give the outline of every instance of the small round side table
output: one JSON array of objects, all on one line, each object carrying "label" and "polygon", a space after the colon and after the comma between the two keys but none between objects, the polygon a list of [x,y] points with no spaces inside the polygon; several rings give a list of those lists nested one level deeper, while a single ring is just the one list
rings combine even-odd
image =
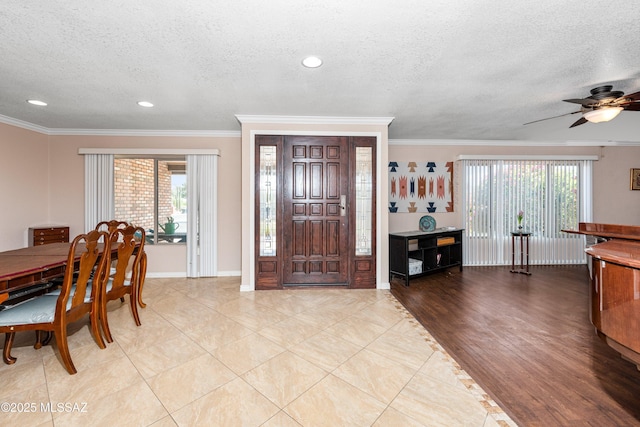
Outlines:
[{"label": "small round side table", "polygon": [[[529,268],[529,237],[533,233],[523,230],[511,231],[512,243],[512,263],[510,272],[531,275]],[[520,263],[519,268],[516,268],[515,262],[517,241],[519,240],[519,245]],[[524,262],[526,257],[526,263]]]}]

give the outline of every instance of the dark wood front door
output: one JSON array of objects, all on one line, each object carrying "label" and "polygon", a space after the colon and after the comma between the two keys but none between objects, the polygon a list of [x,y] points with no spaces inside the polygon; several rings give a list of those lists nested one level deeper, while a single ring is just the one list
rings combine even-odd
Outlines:
[{"label": "dark wood front door", "polygon": [[255,165],[255,271],[256,289],[281,289],[286,286],[345,286],[351,288],[376,288],[376,165],[376,138],[368,136],[305,136],[257,135]]},{"label": "dark wood front door", "polygon": [[283,191],[283,244],[284,248],[283,285],[348,285],[349,259],[348,253],[349,223],[348,207],[349,183],[348,175],[349,164],[348,137],[296,136],[288,136],[284,138],[283,151],[283,170],[284,174]]}]

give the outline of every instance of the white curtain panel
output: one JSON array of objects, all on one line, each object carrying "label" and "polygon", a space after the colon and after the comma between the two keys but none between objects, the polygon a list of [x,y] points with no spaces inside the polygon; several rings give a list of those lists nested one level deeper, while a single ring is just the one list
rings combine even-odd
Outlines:
[{"label": "white curtain panel", "polygon": [[212,277],[217,275],[217,169],[218,155],[187,155],[187,204],[188,208],[187,229],[187,277]]},{"label": "white curtain panel", "polygon": [[110,154],[85,154],[85,231],[92,230],[98,222],[114,219],[114,155]]}]

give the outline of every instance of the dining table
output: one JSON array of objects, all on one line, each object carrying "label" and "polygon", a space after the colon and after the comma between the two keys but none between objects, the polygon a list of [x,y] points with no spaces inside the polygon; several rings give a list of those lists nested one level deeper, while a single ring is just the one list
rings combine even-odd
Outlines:
[{"label": "dining table", "polygon": [[46,290],[52,279],[64,276],[67,265],[67,259],[71,243],[64,243],[60,242],[0,252],[0,302],[4,303],[8,300],[18,300],[25,296]]},{"label": "dining table", "polygon": [[[34,246],[0,252],[0,304],[3,308],[14,302],[18,302],[25,299],[45,292],[52,287],[52,280],[63,277],[67,268],[68,258],[71,242],[59,242],[44,245]],[[111,246],[111,255],[117,260],[117,252],[118,242],[113,242]],[[141,278],[140,289],[138,296],[139,306],[144,307],[141,296],[144,278]],[[76,261],[78,261],[83,250],[79,250]]]}]

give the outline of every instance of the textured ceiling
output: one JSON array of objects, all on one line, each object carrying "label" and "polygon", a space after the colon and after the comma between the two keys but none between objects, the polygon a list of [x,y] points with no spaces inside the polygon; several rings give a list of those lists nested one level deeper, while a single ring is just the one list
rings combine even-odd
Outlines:
[{"label": "textured ceiling", "polygon": [[[226,130],[240,130],[235,114],[300,116],[395,117],[390,127],[390,139],[462,139],[609,138],[612,127],[640,122],[640,112],[624,112],[609,124],[587,124],[565,131],[580,116],[572,115],[524,126],[526,122],[576,111],[580,107],[561,100],[586,97],[592,87],[608,83],[627,93],[640,91],[640,2],[620,0],[523,1],[483,0],[314,1],[298,0],[170,1],[160,0],[89,2],[84,0],[48,1],[3,0],[0,10],[0,115],[50,129]],[[302,68],[301,59],[311,53],[325,60],[320,69]],[[49,103],[48,107],[34,107],[24,101],[33,97]],[[151,110],[136,106],[137,100],[148,100],[157,105]],[[640,139],[640,128],[630,136]]]}]

